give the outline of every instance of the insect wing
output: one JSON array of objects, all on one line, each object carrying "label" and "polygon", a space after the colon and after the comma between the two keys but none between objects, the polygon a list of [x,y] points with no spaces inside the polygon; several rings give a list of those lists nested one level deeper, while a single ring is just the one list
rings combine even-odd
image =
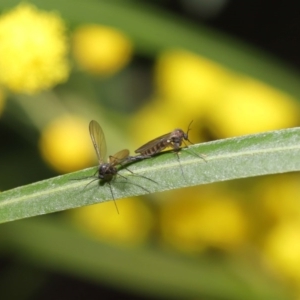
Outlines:
[{"label": "insect wing", "polygon": [[101,127],[96,121],[92,120],[89,125],[89,129],[91,138],[96,152],[99,163],[99,164],[103,163],[104,159],[106,155],[106,150],[107,152],[105,137],[103,131]]},{"label": "insect wing", "polygon": [[127,157],[128,159],[129,153],[130,153],[128,149],[123,149],[125,150],[122,150],[118,152],[112,156],[109,156],[109,162],[113,165],[121,164],[124,160],[126,160]]},{"label": "insect wing", "polygon": [[165,134],[150,141],[145,144],[136,150],[135,149],[135,153],[142,153],[150,149],[151,149],[162,141],[165,140],[169,139],[171,132],[166,134]]}]

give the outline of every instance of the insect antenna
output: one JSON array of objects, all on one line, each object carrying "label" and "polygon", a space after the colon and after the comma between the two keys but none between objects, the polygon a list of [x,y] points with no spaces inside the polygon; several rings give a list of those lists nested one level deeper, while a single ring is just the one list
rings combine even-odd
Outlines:
[{"label": "insect antenna", "polygon": [[[188,138],[188,134],[191,129],[191,125],[193,122],[193,120],[189,123],[188,128],[186,134]],[[188,139],[187,140],[192,144]]]},{"label": "insect antenna", "polygon": [[[189,131],[191,130],[191,126],[193,122],[193,120],[189,123],[185,138],[184,139],[188,141],[191,145],[193,145],[195,144],[191,142],[188,137]],[[183,141],[185,140],[182,141],[187,148],[189,146]]]},{"label": "insect antenna", "polygon": [[[188,134],[191,129],[191,126],[193,122],[193,120],[189,123],[188,128],[186,134],[186,136],[185,140],[186,140],[192,145],[193,145],[195,144],[191,142],[188,137]],[[188,150],[196,156],[202,159],[207,163],[207,160],[205,159],[205,155],[201,154],[198,154],[190,149]],[[185,141],[183,139],[182,141],[186,148],[189,148]]]}]

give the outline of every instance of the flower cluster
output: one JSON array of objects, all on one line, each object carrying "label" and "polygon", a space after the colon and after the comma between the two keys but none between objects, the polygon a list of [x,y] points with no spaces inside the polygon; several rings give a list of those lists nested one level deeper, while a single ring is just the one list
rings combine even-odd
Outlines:
[{"label": "flower cluster", "polygon": [[67,59],[68,47],[66,35],[66,29],[63,21],[56,13],[44,12],[39,10],[33,6],[28,4],[21,4],[13,10],[2,15],[0,19],[0,83],[14,92],[32,94],[52,87],[57,84],[67,80],[69,73],[69,64]]}]

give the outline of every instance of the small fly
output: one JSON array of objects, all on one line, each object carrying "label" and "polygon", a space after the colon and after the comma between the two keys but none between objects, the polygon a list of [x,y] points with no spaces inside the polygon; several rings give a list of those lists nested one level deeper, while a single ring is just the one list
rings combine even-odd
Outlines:
[{"label": "small fly", "polygon": [[[116,203],[111,185],[111,181],[117,174],[122,177],[126,178],[118,173],[119,169],[115,166],[121,165],[122,166],[128,159],[130,153],[128,149],[124,149],[118,152],[112,156],[109,155],[108,162],[103,162],[106,155],[107,150],[105,137],[102,129],[100,125],[96,121],[92,120],[89,125],[89,130],[92,142],[93,143],[98,160],[99,164],[97,172],[97,179],[94,180],[99,179],[103,181],[108,183],[118,214],[119,211]],[[148,192],[150,192],[138,184],[130,183],[137,186]],[[128,168],[127,170],[133,174]],[[90,183],[94,181],[93,179]],[[147,178],[148,179],[152,181],[151,179]]]},{"label": "small fly", "polygon": [[[194,144],[188,139],[188,134],[191,128],[190,128],[193,121],[191,121],[188,127],[187,132],[185,132],[181,129],[174,129],[173,131],[156,138],[150,141],[139,148],[134,152],[139,154],[139,155],[132,157],[132,161],[136,160],[149,158],[159,153],[168,148],[172,148],[176,154],[177,158],[180,164],[178,152],[182,149],[182,143],[187,147],[189,146],[184,142],[187,141],[191,144]],[[195,153],[194,154],[206,161],[203,155],[199,155]],[[181,167],[182,175],[183,173],[182,169]]]}]

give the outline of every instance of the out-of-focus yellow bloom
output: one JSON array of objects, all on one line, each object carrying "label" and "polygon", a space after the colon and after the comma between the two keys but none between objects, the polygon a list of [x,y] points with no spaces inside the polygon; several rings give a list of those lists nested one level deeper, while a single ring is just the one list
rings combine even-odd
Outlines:
[{"label": "out-of-focus yellow bloom", "polygon": [[294,220],[280,223],[271,231],[269,235],[266,239],[264,247],[264,251],[267,260],[276,271],[282,276],[282,275],[286,277],[299,285],[300,281],[300,224],[299,220]]},{"label": "out-of-focus yellow bloom", "polygon": [[163,52],[158,59],[155,71],[155,77],[158,94],[167,102],[171,111],[177,111],[183,113],[188,113],[193,115],[197,114],[198,116],[210,109],[214,101],[222,96],[225,88],[233,80],[230,72],[219,65],[205,58],[187,51],[179,50]]},{"label": "out-of-focus yellow bloom", "polygon": [[58,83],[64,82],[67,78],[69,73],[69,65],[66,57],[68,49],[65,33],[66,29],[62,19],[56,13],[52,13],[41,11],[29,4],[21,4],[13,10],[2,15],[0,19],[0,82],[15,92],[32,94],[52,87]]},{"label": "out-of-focus yellow bloom", "polygon": [[47,162],[56,170],[63,173],[70,172],[86,167],[95,161],[95,155],[88,131],[88,122],[82,119],[72,116],[64,116],[55,120],[46,127],[42,133],[39,145],[41,153],[46,162]]},{"label": "out-of-focus yellow bloom", "polygon": [[[161,99],[155,99],[146,105],[138,112],[134,116],[131,121],[131,131],[136,143],[136,149],[143,144],[162,135],[172,131],[176,128],[181,128],[185,132],[186,132],[191,121],[193,121],[189,133],[189,139],[194,143],[198,143],[202,141],[201,131],[199,133],[199,127],[201,127],[202,123],[200,123],[197,117],[197,112],[195,111],[196,115],[187,114],[184,106],[178,112]],[[171,110],[172,115],[169,114]]]},{"label": "out-of-focus yellow bloom", "polygon": [[172,194],[174,198],[162,205],[161,218],[161,227],[163,240],[168,243],[179,249],[190,252],[198,252],[208,247],[212,247],[227,250],[233,250],[240,246],[247,238],[247,224],[245,216],[241,209],[232,198],[230,194],[225,194],[220,191],[216,192],[209,191],[202,187],[191,188],[178,191]]},{"label": "out-of-focus yellow bloom", "polygon": [[258,228],[262,247],[262,254],[269,265],[282,279],[295,283],[299,288],[300,280],[300,205],[299,199],[300,191],[298,174],[281,174],[283,175],[269,176],[261,180],[257,186],[253,196],[257,198],[257,210],[255,216],[258,217],[255,223],[261,223]]},{"label": "out-of-focus yellow bloom", "polygon": [[[109,242],[131,245],[139,244],[145,242],[149,236],[149,234],[153,227],[153,216],[148,206],[142,201],[136,197],[134,198],[124,199],[121,201],[117,201],[117,203],[120,214],[117,213],[115,206],[112,201],[107,202],[90,206],[83,207],[70,212],[72,218],[76,223],[79,228],[95,238]],[[112,183],[113,187],[117,186],[117,184]]]},{"label": "out-of-focus yellow bloom", "polygon": [[87,25],[78,28],[74,33],[73,40],[73,53],[75,58],[82,69],[93,74],[100,75],[112,75],[127,65],[131,58],[133,49],[132,44],[126,35],[116,29],[104,26],[96,25]]},{"label": "out-of-focus yellow bloom", "polygon": [[173,118],[188,116],[194,120],[204,120],[203,128],[208,130],[213,136],[222,137],[236,136],[296,126],[299,119],[299,106],[294,98],[270,86],[251,78],[236,74],[209,60],[187,51],[174,50],[164,52],[158,59],[155,75],[157,91],[161,101],[160,115],[170,115],[171,110]]},{"label": "out-of-focus yellow bloom", "polygon": [[265,131],[286,128],[296,126],[299,120],[299,106],[294,98],[274,88],[254,79],[244,77],[236,80],[226,91],[221,99],[216,103],[209,116],[212,121],[212,125],[217,131],[219,136],[224,137],[237,136]]},{"label": "out-of-focus yellow bloom", "polygon": [[300,179],[298,174],[280,174],[282,175],[271,176],[267,177],[258,184],[256,188],[257,192],[257,198],[258,198],[265,217],[270,217],[272,223],[277,222],[284,222],[292,219],[296,220],[300,219],[300,190],[299,179]]},{"label": "out-of-focus yellow bloom", "polygon": [[181,122],[181,115],[175,117],[177,118],[166,117],[169,112],[168,107],[162,103],[158,99],[151,102],[147,105],[143,107],[140,111],[135,114],[134,118],[132,118],[131,126],[132,130],[131,131],[137,143],[136,148],[149,141],[170,131],[180,126]]}]

